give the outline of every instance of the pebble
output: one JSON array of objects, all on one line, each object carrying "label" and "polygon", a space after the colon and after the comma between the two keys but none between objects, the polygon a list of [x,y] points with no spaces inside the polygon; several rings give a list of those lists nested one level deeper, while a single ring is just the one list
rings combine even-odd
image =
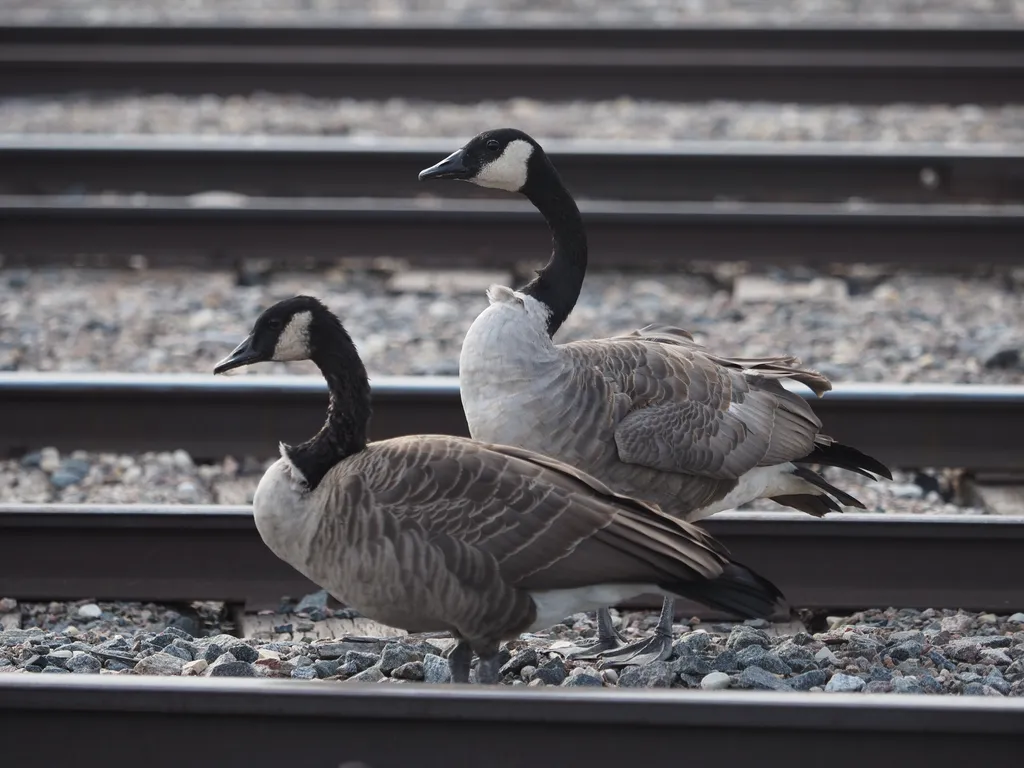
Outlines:
[{"label": "pebble", "polygon": [[824,691],[829,692],[857,692],[861,691],[865,688],[866,684],[862,678],[842,673],[836,673],[828,682],[824,687]]},{"label": "pebble", "polygon": [[676,674],[670,664],[662,661],[658,661],[642,666],[629,667],[620,673],[618,683],[619,687],[654,688],[671,687]]},{"label": "pebble", "polygon": [[736,681],[738,687],[759,690],[785,690],[790,689],[790,685],[784,680],[757,666],[752,666],[745,669],[737,676]]},{"label": "pebble", "polygon": [[185,662],[179,657],[164,653],[157,653],[140,659],[134,668],[135,674],[173,676],[181,675]]},{"label": "pebble", "polygon": [[424,666],[422,661],[416,660],[404,664],[392,670],[390,674],[391,678],[419,681],[424,680]]},{"label": "pebble", "polygon": [[435,654],[429,654],[424,657],[423,664],[424,681],[427,683],[438,684],[447,683],[451,681],[451,675],[447,660]]},{"label": "pebble", "polygon": [[79,674],[87,674],[98,673],[102,667],[101,662],[91,654],[79,651],[75,651],[65,664],[65,666],[69,671]]},{"label": "pebble", "polygon": [[96,603],[89,603],[79,607],[77,611],[78,616],[88,619],[94,619],[99,618],[102,614],[102,609]]},{"label": "pebble", "polygon": [[588,673],[571,675],[562,682],[562,687],[604,687],[604,682],[600,676]]},{"label": "pebble", "polygon": [[347,679],[349,682],[376,683],[384,679],[385,677],[384,673],[379,669],[381,668],[375,666],[367,669]]},{"label": "pebble", "polygon": [[388,644],[380,657],[379,665],[381,670],[385,675],[389,675],[396,669],[411,662],[418,661],[422,661],[423,655],[414,651],[403,644],[394,642]]},{"label": "pebble", "polygon": [[722,672],[711,672],[704,676],[699,684],[701,688],[707,690],[722,690],[730,687],[731,683],[731,679],[729,675]]}]

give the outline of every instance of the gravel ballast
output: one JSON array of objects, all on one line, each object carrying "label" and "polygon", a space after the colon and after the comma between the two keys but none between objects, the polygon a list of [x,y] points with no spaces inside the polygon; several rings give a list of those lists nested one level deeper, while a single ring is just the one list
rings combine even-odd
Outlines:
[{"label": "gravel ballast", "polygon": [[[485,289],[491,282],[521,286],[524,281],[503,273],[424,273],[342,270],[271,275],[258,285],[239,285],[236,275],[227,272],[62,270],[0,271],[0,371],[211,373],[213,365],[247,334],[258,313],[277,300],[308,292],[323,299],[345,322],[371,375],[457,375],[461,341],[476,315],[486,307]],[[730,275],[726,265],[704,273],[642,274],[590,272],[578,304],[556,339],[560,341],[607,336],[656,322],[684,327],[715,352],[744,356],[793,354],[838,382],[1024,383],[1024,299],[1011,274],[970,277],[909,272],[853,274],[844,279],[800,270]],[[253,373],[316,373],[311,363],[257,365]]]},{"label": "gravel ballast", "polygon": [[[28,453],[19,460],[0,461],[0,503],[183,504],[250,504],[263,472],[276,458],[264,459],[226,457],[219,463],[195,465],[185,451],[123,455],[76,451],[64,456],[51,446]],[[829,480],[862,501],[868,512],[898,514],[987,514],[987,508],[964,505],[955,492],[957,478],[951,471],[894,472],[894,481],[874,482],[855,474],[829,467],[824,474]],[[739,509],[746,510],[784,511],[782,507],[770,501],[758,501]]]},{"label": "gravel ballast", "polygon": [[[738,625],[704,625],[688,622],[674,627],[675,643],[670,659],[645,665],[610,670],[592,662],[564,661],[556,651],[595,633],[594,616],[580,613],[544,633],[523,636],[502,647],[502,683],[515,686],[700,688],[708,692],[725,689],[796,691],[1012,696],[1024,694],[1024,614],[1002,615],[893,608],[860,612],[845,618],[830,618],[828,631],[779,633],[761,619]],[[217,628],[189,631],[176,626],[114,627],[82,618],[77,624],[0,631],[0,672],[25,673],[259,677],[383,683],[449,682],[445,651],[452,641],[435,637],[300,639],[264,643],[220,633]],[[627,636],[649,631],[654,615],[627,614],[622,628]],[[2,604],[10,612],[18,607],[8,598]],[[69,604],[76,612],[95,604]]]},{"label": "gravel ballast", "polygon": [[543,143],[546,139],[665,141],[687,140],[873,142],[885,143],[926,142],[952,146],[976,143],[1018,144],[1024,141],[1024,105],[1007,105],[996,107],[897,104],[877,106],[780,104],[756,102],[673,103],[622,98],[610,101],[548,103],[530,99],[487,101],[469,105],[399,99],[372,101],[261,93],[250,96],[221,96],[184,97],[160,95],[95,98],[81,95],[0,99],[0,133],[39,133],[345,136],[358,137],[450,137],[459,144],[484,129],[508,126],[523,129]]},{"label": "gravel ballast", "polygon": [[520,0],[500,2],[493,0],[196,0],[186,3],[160,3],[155,0],[104,0],[98,3],[87,0],[6,0],[5,17],[14,22],[71,21],[97,23],[153,23],[243,20],[252,23],[311,23],[318,22],[386,24],[433,23],[456,24],[606,24],[677,25],[722,24],[727,25],[815,23],[823,24],[880,25],[915,23],[942,26],[1017,24],[1024,22],[1024,8],[1018,0],[788,0]]}]

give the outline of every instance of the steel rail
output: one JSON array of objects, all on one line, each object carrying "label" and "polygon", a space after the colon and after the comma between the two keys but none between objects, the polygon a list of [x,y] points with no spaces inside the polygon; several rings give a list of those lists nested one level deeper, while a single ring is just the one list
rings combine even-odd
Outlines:
[{"label": "steel rail", "polygon": [[[0,372],[0,455],[13,455],[51,445],[61,450],[140,451],[185,449],[198,460],[218,460],[227,455],[276,456],[279,441],[294,442],[305,439],[323,424],[327,392],[320,376],[239,376],[220,378],[198,374],[73,374]],[[796,385],[792,390],[807,397],[828,434],[897,467],[957,467],[995,471],[1024,469],[1024,444],[1016,437],[1024,431],[1024,386],[915,384],[903,385],[839,383],[820,400]],[[372,377],[373,415],[370,426],[372,440],[423,433],[469,435],[455,377]]]},{"label": "steel rail", "polygon": [[[194,600],[217,600],[260,607],[276,607],[284,596],[295,598],[319,589],[266,548],[256,529],[249,506],[165,505],[0,504],[0,593],[23,600],[150,600],[176,603]],[[854,610],[880,606],[1011,611],[1024,607],[1024,572],[1005,566],[1024,557],[1024,516],[922,516],[843,513],[816,520],[801,514],[782,511],[767,513],[722,513],[700,523],[738,559],[777,583],[790,607],[817,610]],[[679,615],[716,616],[704,606],[680,601]],[[654,608],[660,601],[637,600],[630,604]]]},{"label": "steel rail", "polygon": [[605,99],[622,97],[671,100],[734,99],[815,102],[913,102],[1000,103],[1014,101],[1024,89],[1024,29],[1016,28],[628,28],[614,27],[539,28],[482,27],[462,24],[450,27],[150,26],[0,25],[0,94],[40,94],[85,90],[97,93],[129,91],[232,94],[259,91],[295,91],[318,95],[378,99],[396,96],[466,102],[522,96],[547,99]]},{"label": "steel rail", "polygon": [[[293,762],[297,743],[307,764],[327,768],[445,768],[450,765],[545,768],[576,764],[583,744],[600,745],[586,762],[601,768],[636,761],[638,744],[651,764],[668,765],[677,760],[683,743],[688,760],[707,765],[742,765],[798,748],[812,754],[828,754],[832,768],[862,768],[866,743],[871,745],[873,767],[902,768],[918,760],[938,765],[967,764],[978,755],[1011,765],[1024,744],[1024,700],[981,697],[927,697],[875,694],[827,695],[804,693],[595,690],[514,690],[468,686],[318,684],[290,681],[25,674],[0,676],[0,732],[41,744],[56,731],[70,744],[95,739],[97,727],[117,730],[119,748],[103,758],[110,768],[136,766],[141,753],[152,768],[176,768],[181,765],[182,749],[153,749],[153,744],[171,744],[188,733],[187,754],[202,754],[202,764],[273,766]],[[284,732],[289,738],[266,738]]]},{"label": "steel rail", "polygon": [[[581,199],[630,200],[735,200],[773,202],[828,202],[851,198],[904,203],[1024,201],[1024,154],[1018,146],[978,145],[953,148],[935,144],[771,142],[697,142],[661,143],[547,140],[540,137],[570,189]],[[434,163],[465,139],[294,137],[123,136],[0,134],[0,195],[75,195],[111,192],[186,195],[217,189],[255,196],[509,197],[471,185],[418,182],[417,171]]]},{"label": "steel rail", "polygon": [[[438,267],[507,267],[544,258],[550,247],[548,231],[538,213],[526,201],[356,198],[244,198],[236,200],[147,197],[140,199],[55,198],[43,197],[0,197],[0,249],[8,264],[43,264],[120,265],[143,253],[152,265],[228,266],[254,256],[295,266],[337,263],[342,257],[398,257],[413,263]],[[686,259],[812,264],[873,262],[963,267],[967,253],[972,263],[1017,265],[1024,236],[1024,205],[950,205],[581,201],[593,268],[651,269],[676,267]]]}]

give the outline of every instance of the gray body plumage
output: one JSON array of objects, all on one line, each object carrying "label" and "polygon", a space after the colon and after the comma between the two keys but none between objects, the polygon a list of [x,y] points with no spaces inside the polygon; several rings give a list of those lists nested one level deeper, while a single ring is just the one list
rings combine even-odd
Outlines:
[{"label": "gray body plumage", "polygon": [[496,286],[488,293],[492,303],[473,323],[464,341],[460,362],[460,390],[472,438],[517,446],[558,458],[596,476],[618,492],[645,499],[684,519],[695,520],[759,497],[808,491],[810,485],[788,473],[789,463],[807,455],[816,445],[832,442],[820,434],[821,424],[804,398],[781,387],[780,380],[788,377],[822,393],[831,386],[824,376],[797,368],[799,361],[789,357],[737,360],[714,356],[679,329],[652,326],[620,337],[555,344],[545,332],[543,306],[533,299]]}]

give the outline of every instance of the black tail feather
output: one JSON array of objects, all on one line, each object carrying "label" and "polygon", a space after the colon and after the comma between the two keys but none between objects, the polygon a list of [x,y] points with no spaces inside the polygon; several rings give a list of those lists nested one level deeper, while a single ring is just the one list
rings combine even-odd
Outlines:
[{"label": "black tail feather", "polygon": [[873,480],[877,479],[871,473],[892,480],[891,471],[881,462],[867,455],[855,448],[838,443],[833,443],[826,445],[818,445],[806,456],[798,460],[798,463],[814,463],[826,466],[833,466],[863,475]]},{"label": "black tail feather", "polygon": [[805,467],[797,467],[793,472],[794,475],[819,488],[827,494],[833,497],[842,505],[866,509],[865,505],[858,499],[828,483],[822,476]]},{"label": "black tail feather", "polygon": [[721,575],[714,579],[660,585],[664,588],[678,595],[743,618],[770,618],[785,598],[776,585],[739,563],[733,562],[725,566]]},{"label": "black tail feather", "polygon": [[783,506],[789,507],[816,517],[821,517],[830,512],[839,512],[843,511],[836,501],[827,495],[804,494],[802,495],[783,495],[771,497],[771,500]]}]

